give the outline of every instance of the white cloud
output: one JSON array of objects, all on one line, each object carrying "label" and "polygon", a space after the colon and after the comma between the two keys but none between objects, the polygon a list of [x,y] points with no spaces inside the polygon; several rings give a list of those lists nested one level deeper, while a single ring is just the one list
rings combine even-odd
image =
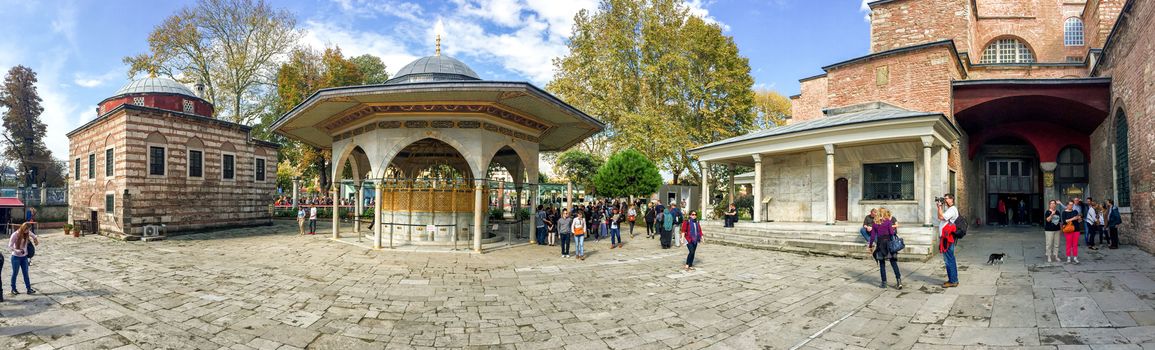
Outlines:
[{"label": "white cloud", "polygon": [[713,4],[713,0],[686,0],[684,4],[688,9],[690,14],[701,18],[705,20],[706,23],[717,24],[725,31],[729,32],[730,27],[724,23],[721,22],[709,15],[709,11],[707,7]]},{"label": "white cloud", "polygon": [[[374,32],[353,30],[328,23],[309,20],[304,25],[305,33],[302,39],[303,44],[318,49],[335,46],[339,46],[345,56],[355,56],[365,54],[370,54],[380,57],[385,64],[390,73],[394,73],[404,65],[423,55],[415,54],[406,49],[406,45],[395,37],[389,36]],[[432,55],[432,45],[428,53]]]},{"label": "white cloud", "polygon": [[864,12],[864,21],[870,24],[870,20],[871,10],[868,4],[871,0],[861,0],[859,11]]},{"label": "white cloud", "polygon": [[74,74],[74,83],[79,86],[89,88],[93,88],[103,86],[107,83],[114,80],[118,81],[123,79],[125,73],[122,68],[117,70],[112,70],[99,75],[93,75],[85,73],[78,73]]}]

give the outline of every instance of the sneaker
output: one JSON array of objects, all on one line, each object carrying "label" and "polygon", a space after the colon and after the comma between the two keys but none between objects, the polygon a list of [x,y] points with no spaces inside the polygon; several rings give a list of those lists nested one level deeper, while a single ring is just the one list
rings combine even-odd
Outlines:
[{"label": "sneaker", "polygon": [[1048,255],[1047,258],[1047,262],[1052,264],[1053,260],[1052,256]]},{"label": "sneaker", "polygon": [[1072,263],[1072,258],[1071,256],[1067,256],[1067,261],[1065,262],[1069,263],[1067,264]]},{"label": "sneaker", "polygon": [[37,291],[33,289],[28,289],[26,292],[26,294],[32,295],[37,293]]},{"label": "sneaker", "polygon": [[1077,257],[1074,257],[1074,264],[1078,264],[1080,263]]},{"label": "sneaker", "polygon": [[945,282],[941,285],[945,288],[957,287],[959,283]]},{"label": "sneaker", "polygon": [[10,293],[9,295],[14,297],[15,296],[19,294],[14,288]]},{"label": "sneaker", "polygon": [[895,288],[899,290],[902,290],[904,286],[901,281],[901,279],[899,279],[896,283]]},{"label": "sneaker", "polygon": [[884,289],[888,286],[887,285],[885,281],[881,281],[879,287],[880,289]]}]

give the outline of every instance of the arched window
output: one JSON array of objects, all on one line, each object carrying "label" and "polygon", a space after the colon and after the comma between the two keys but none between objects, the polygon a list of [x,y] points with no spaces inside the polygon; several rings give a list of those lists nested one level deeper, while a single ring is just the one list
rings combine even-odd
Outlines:
[{"label": "arched window", "polygon": [[1074,147],[1068,147],[1059,152],[1058,165],[1056,172],[1057,182],[1062,183],[1086,183],[1088,178],[1087,173],[1087,161],[1084,153],[1080,150]]},{"label": "arched window", "polygon": [[988,45],[984,51],[980,63],[1032,63],[1036,61],[1028,46],[1016,39],[1012,38],[1004,38],[995,41]]},{"label": "arched window", "polygon": [[1064,42],[1065,46],[1084,46],[1084,28],[1083,21],[1077,17],[1067,18],[1064,24]]},{"label": "arched window", "polygon": [[1127,207],[1131,206],[1130,197],[1129,159],[1128,130],[1128,125],[1124,111],[1121,109],[1116,113],[1115,126],[1115,151],[1116,163],[1117,201],[1118,206],[1123,207]]}]

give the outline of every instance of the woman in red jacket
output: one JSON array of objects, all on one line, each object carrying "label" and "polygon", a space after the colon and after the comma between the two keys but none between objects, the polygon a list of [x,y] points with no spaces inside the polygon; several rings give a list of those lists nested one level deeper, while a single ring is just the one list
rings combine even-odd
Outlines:
[{"label": "woman in red jacket", "polygon": [[682,223],[681,230],[687,243],[686,245],[689,251],[684,269],[687,271],[694,270],[693,264],[696,248],[703,239],[704,238],[702,233],[701,226],[697,218],[696,212],[691,211],[689,215],[689,220],[687,220]]}]

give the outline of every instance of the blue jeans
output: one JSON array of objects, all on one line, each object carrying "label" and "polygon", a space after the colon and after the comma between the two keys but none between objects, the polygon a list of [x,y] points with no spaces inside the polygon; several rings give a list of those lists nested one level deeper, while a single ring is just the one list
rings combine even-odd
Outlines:
[{"label": "blue jeans", "polygon": [[581,235],[576,235],[574,239],[576,244],[575,243],[576,249],[576,255],[580,257],[585,255],[584,254],[585,250],[584,249],[584,242],[586,235],[585,234]]},{"label": "blue jeans", "polygon": [[610,230],[609,228],[611,240],[611,244],[616,245],[616,244],[620,244],[622,241],[620,233],[620,228],[611,228]]},{"label": "blue jeans", "polygon": [[686,265],[690,266],[688,267],[693,267],[694,258],[695,256],[696,248],[698,244],[697,242],[693,242],[693,243],[688,242],[686,245],[688,249],[688,255],[686,261]]},{"label": "blue jeans", "polygon": [[569,255],[571,234],[567,233],[563,233],[559,235],[559,243],[561,250],[562,255]]},{"label": "blue jeans", "polygon": [[26,287],[26,291],[31,290],[30,281],[28,273],[30,259],[26,257],[11,256],[12,269],[11,284],[12,291],[15,292],[18,273],[23,272],[23,280]]},{"label": "blue jeans", "polygon": [[309,219],[309,226],[310,230],[309,231],[310,233],[314,233],[316,232],[316,228],[317,220],[315,219]]},{"label": "blue jeans", "polygon": [[870,233],[865,227],[861,227],[859,231],[860,235],[864,238],[864,241],[869,242],[870,240]]},{"label": "blue jeans", "polygon": [[957,265],[954,252],[955,246],[954,244],[951,244],[945,253],[942,254],[945,264],[948,278],[948,282],[953,283],[959,283],[958,276]]},{"label": "blue jeans", "polygon": [[545,226],[540,226],[542,227],[536,227],[536,243],[539,245],[544,245],[548,243],[546,241],[547,237],[547,230]]}]

